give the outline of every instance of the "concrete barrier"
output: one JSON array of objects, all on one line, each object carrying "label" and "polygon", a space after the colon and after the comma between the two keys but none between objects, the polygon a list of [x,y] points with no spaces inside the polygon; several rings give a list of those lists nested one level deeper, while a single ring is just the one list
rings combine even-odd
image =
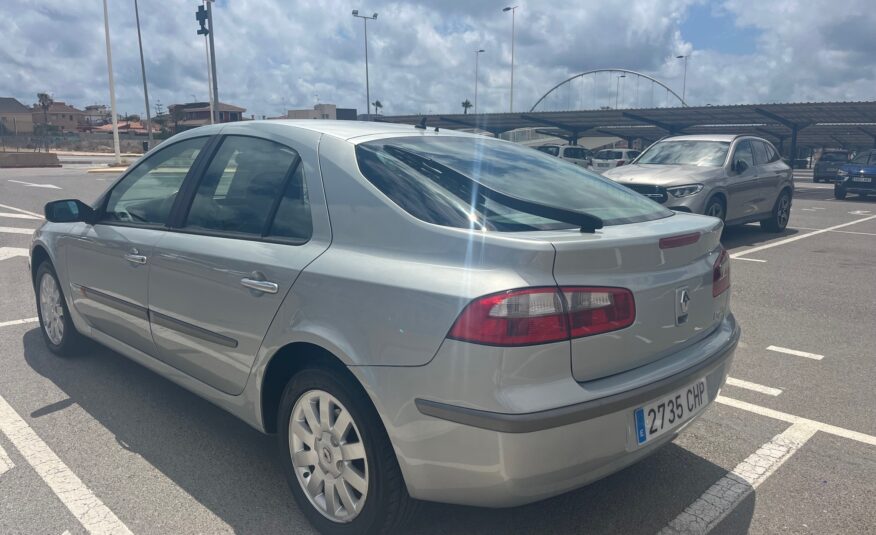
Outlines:
[{"label": "concrete barrier", "polygon": [[0,152],[0,168],[15,168],[38,167],[62,167],[55,153],[33,152]]}]

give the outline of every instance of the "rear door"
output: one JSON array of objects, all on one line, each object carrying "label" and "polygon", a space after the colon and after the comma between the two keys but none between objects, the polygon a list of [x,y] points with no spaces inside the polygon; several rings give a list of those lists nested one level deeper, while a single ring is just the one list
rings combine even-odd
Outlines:
[{"label": "rear door", "polygon": [[69,293],[77,310],[93,328],[141,351],[152,353],[153,345],[148,322],[148,275],[155,244],[165,233],[165,226],[183,181],[208,142],[209,137],[197,137],[164,146],[141,162],[115,185],[106,196],[99,221],[93,225],[82,223],[79,232],[63,239],[67,248],[67,268],[72,289]]},{"label": "rear door", "polygon": [[[322,199],[316,152],[319,134],[303,131],[298,139],[273,139],[240,135],[225,135],[206,171],[193,191],[189,210],[158,243],[150,273],[149,296],[151,325],[158,358],[180,370],[226,393],[237,394],[243,390],[258,349],[283,299],[302,270],[327,248],[330,238],[326,218],[317,218],[325,223],[314,228],[311,198]],[[317,210],[325,213],[324,205],[317,203]],[[233,134],[236,130],[230,126],[225,132]]]},{"label": "rear door", "polygon": [[777,156],[764,141],[751,139],[750,141],[754,150],[755,163],[757,167],[758,183],[757,194],[754,201],[757,207],[757,213],[768,213],[773,209],[783,177],[783,168]]},{"label": "rear door", "polygon": [[727,201],[726,220],[731,220],[743,218],[758,213],[757,199],[760,195],[759,191],[760,185],[751,142],[747,139],[742,139],[737,142],[733,150],[733,155],[731,160],[734,164],[734,169],[728,174],[727,187],[728,197]]}]

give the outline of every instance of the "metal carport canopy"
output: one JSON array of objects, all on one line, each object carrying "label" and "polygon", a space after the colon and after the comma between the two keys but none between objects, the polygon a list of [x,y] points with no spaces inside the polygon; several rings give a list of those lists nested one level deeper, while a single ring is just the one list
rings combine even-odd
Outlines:
[{"label": "metal carport canopy", "polygon": [[793,149],[795,136],[797,144],[810,147],[839,145],[853,147],[876,145],[876,102],[846,102],[755,104],[716,106],[652,108],[481,114],[451,114],[384,116],[378,120],[397,123],[418,124],[426,117],[426,126],[450,129],[479,129],[496,135],[520,128],[554,129],[562,137],[587,137],[611,135],[623,138],[639,138],[652,141],[668,135],[720,133],[760,135],[778,144],[783,144],[787,139]]}]

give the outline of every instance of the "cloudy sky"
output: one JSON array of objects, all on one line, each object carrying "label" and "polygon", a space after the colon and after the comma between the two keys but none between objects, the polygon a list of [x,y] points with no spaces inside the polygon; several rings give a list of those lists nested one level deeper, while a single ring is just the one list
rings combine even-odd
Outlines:
[{"label": "cloudy sky", "polygon": [[[682,93],[683,63],[674,56],[689,54],[686,95],[689,105],[835,100],[871,100],[876,98],[876,12],[871,0],[649,0],[551,1],[519,0],[516,15],[514,110],[527,110],[553,85],[584,70],[619,67],[648,74]],[[365,110],[363,20],[351,17],[351,9],[380,14],[368,27],[371,97],[383,101],[385,114],[461,112],[460,102],[474,98],[474,51],[480,47],[479,112],[509,110],[511,14],[502,12],[505,0],[411,0],[404,3],[380,0],[220,0],[213,5],[220,100],[247,108],[247,114],[276,116],[288,109],[311,107],[317,100]],[[0,0],[0,96],[13,96],[29,106],[41,90],[76,106],[109,102],[101,0]],[[197,0],[139,0],[150,100],[164,104],[207,99],[204,38],[195,34]],[[109,0],[110,27],[119,113],[144,112],[133,0]],[[626,106],[666,105],[665,89],[654,90],[646,80],[603,74],[579,80],[555,92],[542,110],[612,105],[617,92]]]}]

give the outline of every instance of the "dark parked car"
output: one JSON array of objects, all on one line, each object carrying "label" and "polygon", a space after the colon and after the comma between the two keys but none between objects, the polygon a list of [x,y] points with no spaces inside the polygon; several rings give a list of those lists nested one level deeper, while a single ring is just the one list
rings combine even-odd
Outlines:
[{"label": "dark parked car", "polygon": [[815,163],[813,171],[813,181],[817,183],[822,181],[829,182],[835,182],[837,171],[848,161],[849,153],[846,151],[831,151],[822,153],[818,161]]},{"label": "dark parked car", "polygon": [[876,149],[861,152],[849,162],[843,165],[837,172],[834,193],[836,199],[844,199],[848,193],[854,193],[864,196],[871,194],[876,194],[876,159]]}]

